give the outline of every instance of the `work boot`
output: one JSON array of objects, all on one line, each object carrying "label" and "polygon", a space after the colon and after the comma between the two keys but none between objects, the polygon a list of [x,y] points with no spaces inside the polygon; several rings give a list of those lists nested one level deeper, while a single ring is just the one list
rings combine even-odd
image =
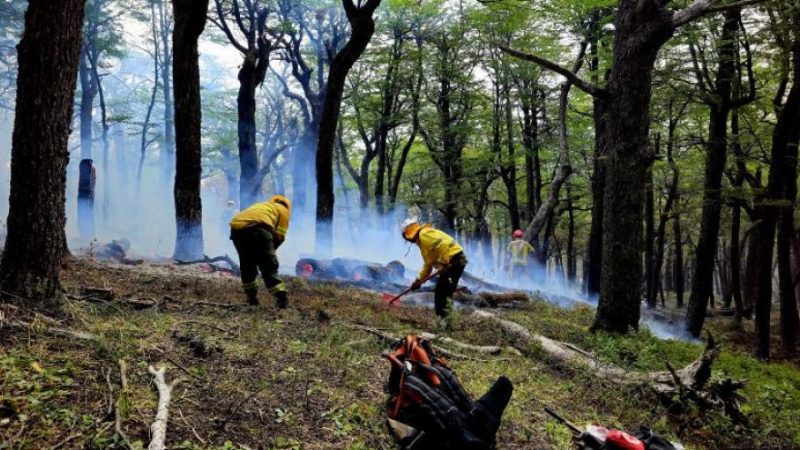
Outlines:
[{"label": "work boot", "polygon": [[274,295],[276,303],[276,306],[280,309],[284,309],[289,306],[288,305],[288,301],[287,292],[283,291],[279,292],[276,292]]},{"label": "work boot", "polygon": [[247,303],[252,306],[256,306],[259,305],[258,292],[257,290],[248,290],[244,293],[246,293]]}]

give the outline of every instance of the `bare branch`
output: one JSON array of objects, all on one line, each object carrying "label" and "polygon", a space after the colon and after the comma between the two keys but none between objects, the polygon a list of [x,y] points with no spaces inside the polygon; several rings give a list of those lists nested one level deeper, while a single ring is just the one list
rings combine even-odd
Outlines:
[{"label": "bare branch", "polygon": [[744,0],[728,4],[715,6],[716,0],[695,0],[692,4],[685,8],[674,12],[672,20],[673,26],[677,28],[699,19],[708,15],[733,9],[760,4],[767,0]]},{"label": "bare branch", "polygon": [[556,63],[532,54],[521,52],[501,45],[497,46],[504,52],[510,55],[523,60],[532,62],[563,76],[575,86],[585,92],[589,94],[597,97],[605,94],[606,90],[582,79],[573,72],[566,68]]}]

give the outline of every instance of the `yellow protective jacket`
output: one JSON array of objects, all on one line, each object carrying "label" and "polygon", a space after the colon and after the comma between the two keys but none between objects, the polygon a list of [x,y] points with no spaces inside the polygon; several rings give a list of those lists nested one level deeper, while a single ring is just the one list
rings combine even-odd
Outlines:
[{"label": "yellow protective jacket", "polygon": [[266,226],[272,233],[275,243],[276,248],[284,241],[287,233],[290,217],[290,211],[283,205],[271,202],[264,202],[255,204],[235,215],[230,223],[231,230],[235,231],[254,226]]},{"label": "yellow protective jacket", "polygon": [[440,269],[451,261],[452,257],[459,253],[463,252],[463,249],[452,237],[441,231],[433,228],[429,225],[423,225],[419,231],[416,243],[420,249],[424,264],[418,275],[418,280],[421,280],[430,274],[433,268]]},{"label": "yellow protective jacket", "polygon": [[534,248],[526,241],[522,239],[515,239],[508,244],[507,251],[510,253],[511,257],[510,261],[512,265],[527,265],[529,254],[533,252]]}]

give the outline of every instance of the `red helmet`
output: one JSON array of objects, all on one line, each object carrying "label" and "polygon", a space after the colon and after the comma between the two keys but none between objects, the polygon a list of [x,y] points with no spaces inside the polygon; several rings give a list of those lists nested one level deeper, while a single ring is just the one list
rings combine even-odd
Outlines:
[{"label": "red helmet", "polygon": [[512,237],[515,239],[522,238],[524,233],[523,232],[521,229],[518,229],[513,232]]}]

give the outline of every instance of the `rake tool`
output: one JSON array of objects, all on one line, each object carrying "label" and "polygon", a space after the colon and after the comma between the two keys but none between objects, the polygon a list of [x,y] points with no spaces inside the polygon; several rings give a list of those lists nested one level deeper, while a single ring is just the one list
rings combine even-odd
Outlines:
[{"label": "rake tool", "polygon": [[[398,306],[395,302],[405,295],[411,292],[414,288],[410,287],[409,288],[397,295],[395,295],[388,293],[383,293],[383,301],[387,303],[390,306]],[[446,266],[441,269],[435,272],[430,274],[426,277],[421,280],[420,285],[424,284],[427,281],[443,272],[447,267]]]}]

